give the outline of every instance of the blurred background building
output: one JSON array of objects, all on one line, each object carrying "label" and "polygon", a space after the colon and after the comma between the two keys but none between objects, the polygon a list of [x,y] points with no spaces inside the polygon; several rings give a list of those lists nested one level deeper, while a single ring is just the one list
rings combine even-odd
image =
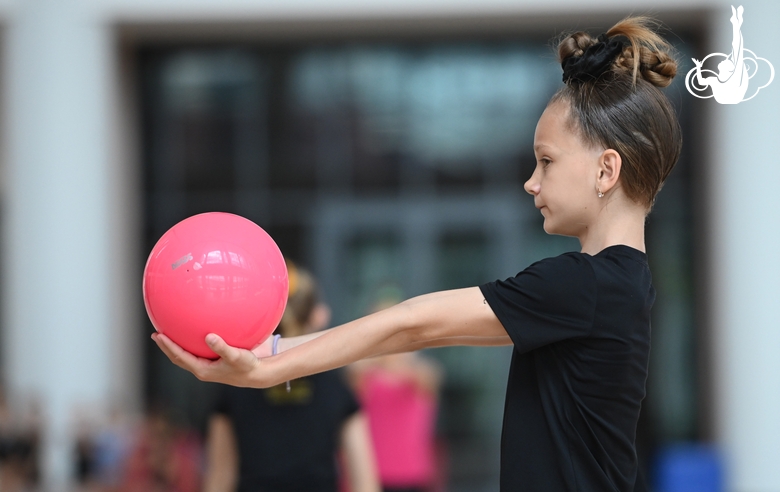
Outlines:
[{"label": "blurred background building", "polygon": [[[257,222],[275,238],[284,254],[315,271],[338,323],[366,312],[384,289],[394,289],[407,297],[433,290],[468,286],[511,276],[537,259],[577,248],[577,241],[544,235],[540,218],[521,186],[533,170],[532,132],[549,96],[561,85],[553,48],[556,34],[583,28],[597,34],[628,14],[651,13],[668,27],[667,38],[680,50],[680,76],[667,91],[680,115],[685,141],[683,155],[649,218],[647,242],[658,298],[654,312],[651,372],[637,443],[645,475],[661,491],[658,467],[682,445],[711,445],[723,466],[726,491],[780,491],[780,302],[780,257],[774,251],[780,237],[779,87],[776,81],[752,100],[732,107],[693,98],[682,82],[694,58],[730,50],[729,3],[703,0],[574,2],[569,0],[436,0],[359,2],[352,0],[0,0],[0,158],[1,284],[0,371],[9,413],[38,416],[40,477],[46,490],[66,490],[74,475],[72,457],[83,426],[160,411],[196,434],[202,431],[213,387],[174,367],[153,347],[141,297],[141,275],[146,255],[163,232],[189,214],[217,210],[239,213]],[[446,368],[438,430],[447,464],[447,491],[497,491],[499,438],[510,349],[450,348],[429,352]],[[742,32],[747,47],[780,68],[780,4],[772,0],[746,0]]]}]

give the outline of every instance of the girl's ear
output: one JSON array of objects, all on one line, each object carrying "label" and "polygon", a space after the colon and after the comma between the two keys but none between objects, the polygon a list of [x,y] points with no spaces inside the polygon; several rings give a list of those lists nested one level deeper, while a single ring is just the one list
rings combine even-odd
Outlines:
[{"label": "girl's ear", "polygon": [[618,184],[619,176],[621,171],[622,161],[621,157],[618,152],[613,149],[606,149],[599,158],[597,186],[601,192],[606,193],[612,189]]}]

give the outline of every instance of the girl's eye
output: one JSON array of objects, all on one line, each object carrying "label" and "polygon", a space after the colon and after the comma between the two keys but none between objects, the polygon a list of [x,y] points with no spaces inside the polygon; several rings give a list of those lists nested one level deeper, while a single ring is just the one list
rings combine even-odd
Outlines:
[{"label": "girl's eye", "polygon": [[547,167],[551,162],[549,159],[545,158],[541,159],[540,160],[541,164],[542,162],[543,167]]}]

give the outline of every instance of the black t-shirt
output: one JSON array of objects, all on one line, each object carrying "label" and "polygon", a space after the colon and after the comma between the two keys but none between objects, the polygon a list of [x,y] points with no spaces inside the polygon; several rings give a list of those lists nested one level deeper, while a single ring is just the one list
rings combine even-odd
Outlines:
[{"label": "black t-shirt", "polygon": [[503,492],[529,491],[630,492],[643,488],[637,479],[635,437],[641,402],[644,397],[650,344],[650,309],[656,297],[645,253],[621,244],[607,248],[594,256],[581,253],[569,253],[534,263],[515,277],[480,286],[485,298],[513,341],[514,348],[507,389],[502,437],[501,488]]},{"label": "black t-shirt", "polygon": [[357,401],[345,382],[341,371],[331,371],[291,381],[291,392],[287,392],[285,384],[266,389],[237,388],[225,385],[219,388],[214,411],[225,415],[231,420],[237,441],[239,456],[239,492],[337,492],[336,452],[339,442],[339,433],[345,420],[359,410]]}]

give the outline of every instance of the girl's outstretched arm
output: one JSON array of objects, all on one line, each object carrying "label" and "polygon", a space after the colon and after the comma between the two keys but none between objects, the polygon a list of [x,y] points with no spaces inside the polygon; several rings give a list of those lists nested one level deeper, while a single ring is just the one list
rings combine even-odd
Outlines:
[{"label": "girl's outstretched arm", "polygon": [[183,350],[163,335],[156,334],[152,336],[158,345],[175,364],[191,372],[200,380],[250,387],[269,387],[288,380],[341,367],[362,359],[384,354],[450,345],[511,345],[508,335],[477,287],[428,294],[414,298],[387,309],[317,334],[281,340],[281,354],[261,359],[251,351],[228,346],[219,336],[211,334],[206,337],[207,345],[221,357],[215,361],[199,358]]}]

